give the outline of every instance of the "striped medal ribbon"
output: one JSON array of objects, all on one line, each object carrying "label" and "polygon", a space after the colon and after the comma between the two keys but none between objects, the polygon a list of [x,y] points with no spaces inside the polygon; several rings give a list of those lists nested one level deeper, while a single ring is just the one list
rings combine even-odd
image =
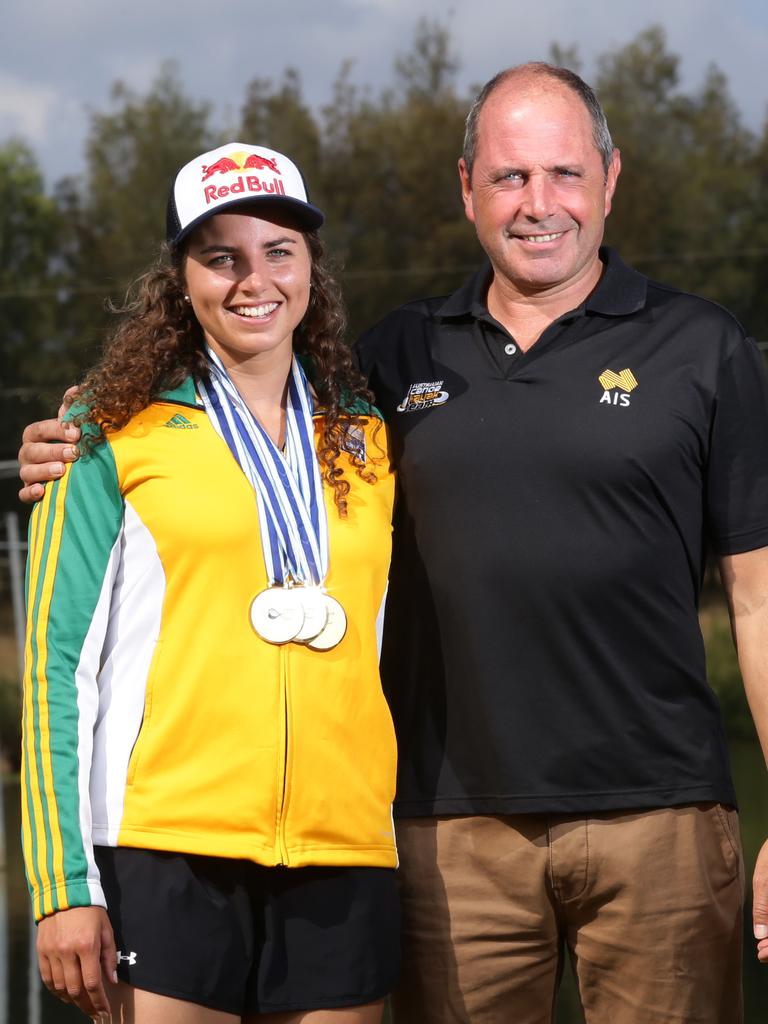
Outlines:
[{"label": "striped medal ribbon", "polygon": [[331,649],[342,639],[346,631],[346,617],[342,607],[323,587],[329,564],[328,525],[318,458],[314,447],[313,399],[307,378],[295,355],[292,360],[287,389],[285,450],[281,452],[243,400],[216,353],[207,345],[208,379],[197,379],[197,388],[211,422],[228,447],[255,491],[264,560],[270,585],[254,597],[249,610],[252,626],[261,638],[273,644],[300,642],[319,650]]}]

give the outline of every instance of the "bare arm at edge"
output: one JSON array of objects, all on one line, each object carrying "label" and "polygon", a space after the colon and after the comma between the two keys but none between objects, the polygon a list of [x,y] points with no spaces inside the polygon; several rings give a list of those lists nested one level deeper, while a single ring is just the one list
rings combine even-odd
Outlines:
[{"label": "bare arm at edge", "polygon": [[[768,546],[748,552],[720,558],[720,572],[728,603],[732,629],[747,698],[764,757],[768,766]],[[753,877],[753,929],[757,945],[757,955],[760,962],[768,963],[768,839],[759,852]]]}]

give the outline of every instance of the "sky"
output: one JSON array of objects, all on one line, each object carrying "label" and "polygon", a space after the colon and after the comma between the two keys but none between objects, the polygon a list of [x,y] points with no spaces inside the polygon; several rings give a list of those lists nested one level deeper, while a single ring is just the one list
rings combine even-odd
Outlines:
[{"label": "sky", "polygon": [[213,101],[216,118],[223,126],[235,123],[249,81],[256,77],[279,79],[289,65],[300,71],[305,99],[318,106],[328,101],[332,84],[344,61],[352,60],[352,81],[377,91],[391,83],[395,58],[409,50],[419,18],[438,19],[448,27],[460,66],[458,82],[462,90],[483,82],[501,68],[524,60],[547,58],[551,42],[577,46],[588,81],[597,55],[619,48],[653,23],[664,28],[669,49],[681,58],[681,86],[695,90],[712,62],[724,72],[746,125],[760,131],[768,109],[768,76],[764,73],[768,45],[768,0],[645,0],[641,5],[634,0],[537,0],[535,4],[501,0],[451,0],[133,0],[22,0],[5,5],[0,53],[0,142],[19,135],[33,146],[49,183],[81,170],[90,112],[110,110],[110,87],[118,78],[140,93],[147,90],[164,60],[176,60],[185,91],[193,98]]}]

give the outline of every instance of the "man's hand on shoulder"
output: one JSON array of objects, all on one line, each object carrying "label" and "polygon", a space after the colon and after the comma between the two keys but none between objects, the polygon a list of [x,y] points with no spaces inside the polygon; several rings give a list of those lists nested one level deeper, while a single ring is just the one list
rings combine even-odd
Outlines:
[{"label": "man's hand on shoulder", "polygon": [[64,463],[76,461],[79,453],[76,443],[80,436],[79,428],[69,424],[64,424],[57,420],[53,419],[31,423],[24,431],[18,457],[20,465],[20,476],[24,486],[19,493],[20,499],[25,502],[33,502],[39,500],[44,495],[44,483],[62,477],[64,470]]},{"label": "man's hand on shoulder", "polygon": [[43,498],[45,483],[63,476],[65,462],[75,462],[79,455],[77,444],[82,432],[72,424],[63,423],[62,419],[77,396],[79,390],[73,387],[67,390],[58,413],[58,418],[34,422],[25,428],[22,438],[22,445],[19,451],[20,476],[24,485],[19,493],[21,501],[30,503]]}]

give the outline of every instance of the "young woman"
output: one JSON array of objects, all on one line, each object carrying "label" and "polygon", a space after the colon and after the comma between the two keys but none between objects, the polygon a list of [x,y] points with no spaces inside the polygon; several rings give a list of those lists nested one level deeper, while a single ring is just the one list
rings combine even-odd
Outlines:
[{"label": "young woman", "polygon": [[394,793],[396,741],[378,678],[376,621],[387,583],[393,486],[383,430],[341,337],[344,324],[338,293],[324,268],[317,230],[324,217],[309,203],[301,174],[287,156],[234,142],[190,161],[175,178],[169,203],[167,259],[143,277],[102,361],[85,379],[75,419],[83,431],[82,454],[46,492],[31,520],[24,720],[23,837],[44,984],[94,1017],[151,1024],[227,1024],[239,1021],[376,1024],[398,969],[398,914],[393,875],[396,859],[390,806]]}]

